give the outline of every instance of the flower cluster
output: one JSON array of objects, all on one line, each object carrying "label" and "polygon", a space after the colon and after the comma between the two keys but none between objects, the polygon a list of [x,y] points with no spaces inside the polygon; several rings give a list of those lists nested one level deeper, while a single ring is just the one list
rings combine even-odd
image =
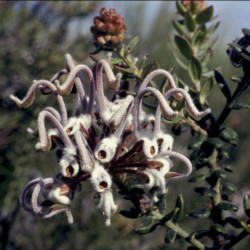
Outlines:
[{"label": "flower cluster", "polygon": [[118,44],[122,42],[124,38],[124,34],[126,31],[126,26],[123,19],[122,15],[118,14],[117,14],[115,9],[111,9],[109,10],[106,8],[102,8],[100,11],[100,16],[96,16],[94,19],[94,26],[91,26],[91,31],[94,36],[95,41],[94,42],[98,44],[108,46],[106,45]]},{"label": "flower cluster", "polygon": [[[174,98],[185,103],[187,113],[194,119],[198,120],[208,114],[211,110],[198,111],[189,95],[184,89],[176,87],[173,77],[167,71],[159,69],[148,74],[141,84],[136,96],[129,95],[119,96],[124,84],[121,72],[115,75],[109,63],[103,59],[95,63],[91,68],[85,65],[75,65],[74,61],[68,53],[65,57],[68,69],[62,69],[49,80],[39,80],[34,82],[22,100],[12,95],[9,97],[21,108],[28,108],[32,103],[35,96],[35,91],[38,87],[42,92],[54,94],[58,103],[59,111],[52,107],[46,107],[39,113],[37,124],[39,139],[35,147],[43,151],[54,150],[57,163],[61,172],[53,178],[38,178],[29,182],[25,187],[20,197],[20,201],[25,210],[46,218],[65,211],[69,222],[74,222],[70,209],[70,205],[73,199],[73,194],[79,184],[85,181],[90,181],[94,191],[100,194],[100,200],[98,208],[102,211],[106,219],[106,225],[110,225],[111,216],[117,209],[113,196],[112,185],[116,185],[119,191],[125,188],[130,189],[141,184],[143,192],[147,195],[152,195],[153,201],[157,202],[157,195],[165,193],[166,181],[170,179],[178,180],[188,176],[192,170],[191,162],[183,155],[173,151],[173,137],[167,133],[162,123],[162,115],[165,119],[172,120],[178,116],[178,112],[172,109],[167,100]],[[149,82],[157,75],[161,75],[168,79],[170,89],[164,94],[155,88],[148,87]],[[154,115],[146,113],[142,108],[142,99],[149,93],[158,100],[158,106]],[[72,117],[68,117],[68,112],[62,96],[71,93],[74,88],[76,92],[77,104]],[[170,172],[173,164],[170,158],[175,158],[183,163],[187,170],[182,173]],[[104,93],[103,74],[105,75],[106,85],[113,94],[110,100]],[[89,94],[86,93],[86,84],[83,80],[82,73],[87,75],[89,87]],[[45,123],[47,119],[54,128],[47,129]],[[27,192],[32,192],[30,204],[27,198]],[[66,75],[66,80],[60,84],[61,75]],[[35,133],[33,129],[29,129],[30,133]]]},{"label": "flower cluster", "polygon": [[197,9],[198,7],[198,10],[204,10],[207,6],[207,5],[206,1],[202,0],[196,1],[198,0],[182,0],[181,2],[189,11],[191,7],[190,4],[191,6],[191,2],[193,2]]}]

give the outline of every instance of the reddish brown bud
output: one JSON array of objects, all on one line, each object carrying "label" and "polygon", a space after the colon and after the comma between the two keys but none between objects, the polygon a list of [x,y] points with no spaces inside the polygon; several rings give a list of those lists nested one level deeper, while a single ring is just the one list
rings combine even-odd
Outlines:
[{"label": "reddish brown bud", "polygon": [[112,36],[111,39],[112,43],[117,44],[118,42],[118,38],[116,36]]},{"label": "reddish brown bud", "polygon": [[96,28],[100,30],[104,28],[105,25],[104,22],[102,22],[100,17],[95,17],[94,19],[94,23],[96,27]]},{"label": "reddish brown bud", "polygon": [[124,38],[124,34],[126,30],[126,25],[122,22],[124,21],[122,15],[119,14],[113,9],[102,8],[100,11],[100,16],[96,16],[94,19],[94,26],[92,26],[90,30],[94,36],[94,42],[106,46],[112,46],[112,44],[118,44],[122,42]]},{"label": "reddish brown bud", "polygon": [[112,21],[113,24],[122,24],[124,20],[123,21],[123,17],[119,14],[120,15],[115,16]]},{"label": "reddish brown bud", "polygon": [[104,45],[106,42],[104,38],[102,37],[97,37],[97,39],[96,39],[99,44]]},{"label": "reddish brown bud", "polygon": [[196,1],[194,0],[182,0],[181,2],[188,10],[190,9],[190,5],[192,1],[196,3],[195,4],[199,10],[202,10],[206,8],[207,7],[207,3],[203,0]]},{"label": "reddish brown bud", "polygon": [[105,31],[110,34],[113,34],[115,31],[115,26],[111,23],[107,23],[105,27]]},{"label": "reddish brown bud", "polygon": [[108,42],[111,40],[111,35],[108,35],[104,36],[105,41]]},{"label": "reddish brown bud", "polygon": [[100,11],[100,13],[101,17],[104,13],[108,11],[108,9],[106,8],[102,8]]},{"label": "reddish brown bud", "polygon": [[102,16],[101,14],[101,17],[105,23],[111,22],[112,21],[112,17],[109,12],[105,12]]}]

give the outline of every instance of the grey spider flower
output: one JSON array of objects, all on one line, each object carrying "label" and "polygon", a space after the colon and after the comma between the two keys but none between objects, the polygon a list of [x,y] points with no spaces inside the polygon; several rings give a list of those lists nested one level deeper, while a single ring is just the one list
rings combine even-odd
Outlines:
[{"label": "grey spider flower", "polygon": [[[186,177],[192,172],[192,165],[188,158],[181,154],[173,151],[173,138],[162,125],[161,115],[172,121],[179,113],[171,108],[168,101],[172,96],[178,101],[185,99],[187,113],[194,119],[198,120],[207,114],[211,110],[198,111],[188,93],[184,90],[176,87],[174,80],[170,73],[164,70],[155,70],[148,75],[141,84],[137,96],[128,95],[120,98],[116,92],[122,89],[122,76],[121,72],[115,75],[109,63],[104,59],[94,64],[92,68],[82,64],[77,66],[72,57],[66,53],[66,68],[57,72],[49,81],[45,80],[34,81],[27,94],[22,100],[12,95],[9,97],[21,108],[25,108],[31,105],[35,97],[35,91],[38,87],[42,93],[54,93],[58,101],[60,112],[52,107],[46,107],[38,114],[37,127],[39,140],[35,148],[42,151],[54,150],[56,159],[60,172],[55,178],[40,178],[30,181],[24,188],[20,197],[21,204],[26,211],[31,212],[41,217],[48,218],[62,212],[66,213],[69,223],[73,222],[70,206],[73,201],[73,193],[82,182],[88,181],[92,184],[93,192],[99,193],[100,199],[98,208],[104,215],[106,220],[105,225],[109,226],[111,222],[111,215],[117,211],[117,206],[114,199],[111,187],[116,186],[121,194],[124,189],[130,190],[139,183],[143,186],[144,193],[149,196],[153,193],[152,201],[157,202],[157,196],[166,192],[166,182],[171,179],[178,180]],[[169,80],[169,90],[163,95],[159,90],[147,86],[151,79],[161,74]],[[154,95],[158,101],[158,106],[154,115],[144,112],[142,106],[142,98],[148,93]],[[62,96],[71,94],[74,85],[76,90],[77,104],[72,116],[68,118],[68,112]],[[175,158],[186,165],[186,171],[183,173],[169,172],[174,166],[170,158]],[[110,100],[105,94],[103,74],[105,76],[107,88],[115,94]],[[53,128],[47,130],[45,120],[50,122]],[[87,74],[88,83],[83,81],[82,72]],[[63,83],[59,83],[61,75],[66,75],[66,79]],[[26,196],[29,191],[32,195],[29,203]],[[89,96],[86,92],[86,84],[89,84]],[[146,212],[144,208],[140,207],[142,214]],[[35,130],[29,129],[32,134]]]}]

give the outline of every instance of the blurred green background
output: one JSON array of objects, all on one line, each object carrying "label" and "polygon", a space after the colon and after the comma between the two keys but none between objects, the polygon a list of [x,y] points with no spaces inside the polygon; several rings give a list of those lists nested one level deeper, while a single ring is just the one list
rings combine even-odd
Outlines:
[{"label": "blurred green background", "polygon": [[[27,127],[36,128],[36,116],[42,108],[55,104],[55,100],[49,96],[43,96],[37,93],[35,102],[29,109],[19,110],[14,103],[9,100],[8,95],[13,94],[23,97],[34,79],[48,79],[59,70],[65,67],[64,54],[70,53],[78,63],[90,64],[89,53],[94,50],[89,29],[92,24],[92,20],[102,7],[114,8],[123,15],[127,26],[127,34],[132,36],[141,35],[141,41],[133,54],[141,57],[149,52],[151,60],[157,60],[161,67],[168,70],[174,66],[179,76],[183,79],[188,78],[178,66],[171,52],[172,48],[168,39],[174,36],[171,20],[178,19],[174,2],[113,1],[91,2],[64,1],[54,2],[30,1],[6,2],[0,1],[0,144],[0,249],[141,249],[182,249],[187,243],[180,241],[172,245],[163,244],[165,232],[160,230],[145,236],[138,236],[132,231],[140,221],[132,221],[117,214],[112,217],[112,224],[111,228],[105,228],[103,216],[96,211],[94,196],[87,183],[83,185],[81,192],[77,193],[72,208],[75,221],[74,225],[68,225],[66,218],[60,215],[50,219],[42,219],[27,213],[19,207],[18,197],[23,186],[30,180],[39,176],[54,176],[58,170],[52,153],[45,153],[37,152],[34,147],[37,140],[26,132]],[[231,88],[235,89],[235,84],[230,81],[230,76],[234,74],[241,75],[241,70],[237,70],[232,67],[226,54],[227,43],[241,36],[241,28],[249,28],[250,20],[250,2],[207,2],[214,5],[215,13],[221,22],[220,27],[216,33],[219,37],[209,69],[220,68]],[[239,188],[235,199],[239,199],[242,192],[250,192],[249,180],[250,172],[249,164],[250,160],[249,125],[249,110],[232,113],[226,124],[236,130],[239,135],[239,146],[228,148],[230,158],[227,163],[231,164],[234,168],[234,173],[229,176],[229,180]],[[173,206],[178,193],[182,193],[186,201],[186,209],[192,209],[201,201],[189,199],[193,196],[193,184],[183,181],[179,183],[173,182],[168,184],[169,192],[169,207]],[[219,92],[219,87],[215,86],[209,100],[213,114],[218,115],[225,102],[223,95]],[[184,218],[182,223],[187,230],[191,232],[198,228],[202,229],[207,221]],[[175,150],[189,155],[185,145],[190,138],[189,131],[175,140]],[[241,102],[249,103],[249,90],[242,95]],[[234,248],[245,249],[250,242],[246,240]],[[120,209],[127,205],[123,201],[116,197]],[[66,97],[66,101],[72,106],[71,99]]]}]

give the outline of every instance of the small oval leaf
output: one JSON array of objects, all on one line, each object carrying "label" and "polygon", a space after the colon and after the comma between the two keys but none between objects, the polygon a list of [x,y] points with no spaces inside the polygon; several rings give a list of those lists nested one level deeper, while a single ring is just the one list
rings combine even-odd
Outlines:
[{"label": "small oval leaf", "polygon": [[176,35],[175,38],[175,43],[178,49],[182,55],[188,59],[189,59],[193,56],[194,52],[193,52],[191,44],[185,39],[182,37],[178,35]]},{"label": "small oval leaf", "polygon": [[214,74],[216,81],[219,85],[221,89],[222,92],[227,99],[230,99],[231,97],[231,92],[229,88],[227,83],[222,75],[223,74],[221,74],[216,70],[214,70]]},{"label": "small oval leaf", "polygon": [[224,168],[224,170],[228,172],[233,172],[233,167],[230,165],[226,165],[222,167]]},{"label": "small oval leaf", "polygon": [[177,199],[176,202],[176,208],[180,208],[178,210],[174,215],[173,218],[173,222],[175,223],[179,222],[183,214],[184,208],[184,203],[183,196],[180,194]]},{"label": "small oval leaf", "polygon": [[203,174],[198,174],[200,175],[197,175],[189,179],[188,182],[196,183],[201,181],[205,179],[207,177]]},{"label": "small oval leaf", "polygon": [[237,228],[242,228],[242,224],[241,223],[238,219],[231,217],[227,217],[226,220],[226,222],[230,224],[234,227]]},{"label": "small oval leaf", "polygon": [[225,203],[223,202],[218,204],[218,208],[222,210],[227,210],[238,211],[238,207],[237,206],[230,203]]},{"label": "small oval leaf", "polygon": [[222,186],[223,190],[230,192],[236,192],[237,190],[236,186],[230,183],[226,183]]},{"label": "small oval leaf", "polygon": [[219,224],[215,224],[211,226],[211,230],[214,231],[221,233],[224,233],[225,231],[224,227],[221,225]]},{"label": "small oval leaf", "polygon": [[190,77],[193,82],[199,81],[201,79],[202,75],[202,66],[198,58],[197,58],[193,56],[192,57],[188,65],[188,72]]},{"label": "small oval leaf", "polygon": [[171,229],[169,230],[168,231],[164,239],[165,243],[173,243],[174,242],[176,237],[176,233],[172,230]]},{"label": "small oval leaf", "polygon": [[176,7],[178,11],[178,13],[182,15],[183,16],[185,16],[185,14],[187,11],[186,7],[179,1],[176,1]]},{"label": "small oval leaf", "polygon": [[197,211],[192,211],[194,212],[189,213],[189,216],[193,218],[205,218],[209,217],[210,213],[211,213],[209,209],[205,208],[202,209]]},{"label": "small oval leaf", "polygon": [[193,32],[196,28],[196,22],[192,15],[188,10],[185,15],[184,22],[185,25],[188,31]]},{"label": "small oval leaf", "polygon": [[218,138],[209,138],[207,141],[207,143],[211,145],[215,148],[219,148],[218,149],[223,147],[224,145],[223,141]]},{"label": "small oval leaf", "polygon": [[223,139],[222,140],[232,144],[237,145],[238,136],[236,132],[233,129],[229,128],[225,128],[220,132],[219,137],[219,138]]},{"label": "small oval leaf", "polygon": [[211,25],[207,30],[207,36],[209,36],[213,34],[216,30],[218,27],[220,23],[220,22],[221,21],[217,22]]},{"label": "small oval leaf", "polygon": [[243,204],[245,212],[250,219],[250,195],[248,194],[246,194],[244,195]]},{"label": "small oval leaf", "polygon": [[217,170],[213,172],[213,176],[217,177],[215,178],[220,178],[225,179],[227,175],[226,174],[223,170]]},{"label": "small oval leaf", "polygon": [[213,6],[210,6],[208,7],[200,12],[200,13],[197,14],[196,18],[196,22],[199,24],[203,24],[207,22],[212,18],[213,14]]},{"label": "small oval leaf", "polygon": [[152,232],[152,231],[154,224],[155,221],[153,217],[149,217],[148,220],[147,225],[142,227],[140,227],[136,229],[135,230],[136,233],[141,234],[146,234]]},{"label": "small oval leaf", "polygon": [[232,109],[237,110],[246,109],[250,109],[250,105],[249,105],[242,103],[236,103],[232,108]]},{"label": "small oval leaf", "polygon": [[172,23],[175,29],[180,35],[184,35],[185,33],[185,32],[181,24],[178,22],[174,20],[172,20]]},{"label": "small oval leaf", "polygon": [[202,86],[199,97],[201,105],[202,104],[204,104],[207,98],[210,94],[214,85],[214,81],[213,77],[209,77],[211,78],[208,78]]},{"label": "small oval leaf", "polygon": [[140,36],[137,36],[133,38],[128,44],[125,49],[126,50],[130,53],[135,47],[138,43],[140,39]]}]

